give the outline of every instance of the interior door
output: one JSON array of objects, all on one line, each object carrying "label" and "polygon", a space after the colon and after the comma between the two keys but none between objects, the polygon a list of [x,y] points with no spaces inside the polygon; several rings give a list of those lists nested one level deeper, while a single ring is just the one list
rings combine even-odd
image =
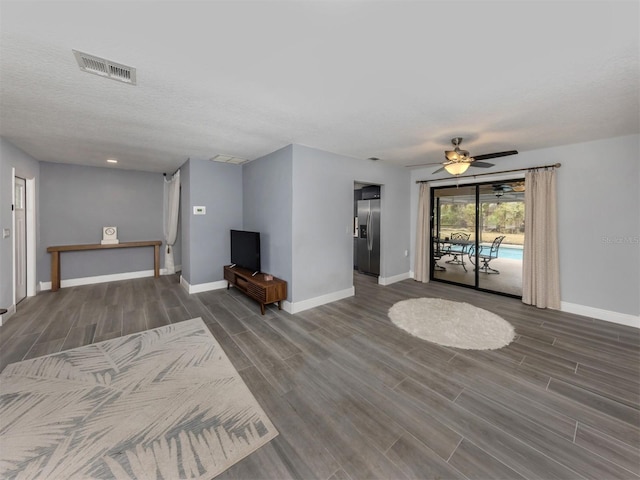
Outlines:
[{"label": "interior door", "polygon": [[15,226],[14,238],[15,246],[15,290],[16,304],[25,298],[27,293],[26,268],[27,259],[26,254],[26,180],[15,176],[15,195],[14,204]]}]

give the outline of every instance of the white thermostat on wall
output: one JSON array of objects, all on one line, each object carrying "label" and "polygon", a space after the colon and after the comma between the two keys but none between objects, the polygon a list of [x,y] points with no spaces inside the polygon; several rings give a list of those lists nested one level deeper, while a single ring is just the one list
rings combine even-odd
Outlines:
[{"label": "white thermostat on wall", "polygon": [[112,226],[108,227],[103,227],[103,238],[100,244],[118,244],[119,242],[117,235],[117,227]]}]

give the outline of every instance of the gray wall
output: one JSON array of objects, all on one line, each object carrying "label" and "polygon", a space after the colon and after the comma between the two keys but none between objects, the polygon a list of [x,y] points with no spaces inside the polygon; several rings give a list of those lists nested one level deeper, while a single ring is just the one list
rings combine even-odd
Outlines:
[{"label": "gray wall", "polygon": [[[10,207],[13,203],[12,194],[12,168],[15,168],[15,174],[23,178],[35,179],[36,194],[36,243],[37,249],[39,243],[38,212],[39,196],[40,166],[39,162],[15,146],[4,138],[0,137],[0,261],[0,308],[7,308],[11,306],[13,301],[13,267],[12,248],[14,240],[12,226],[12,212]],[[12,229],[10,237],[3,239],[1,233],[4,228]]]},{"label": "gray wall", "polygon": [[[640,135],[622,137],[525,152],[515,156],[495,160],[495,171],[559,163],[563,165],[557,172],[561,291],[562,302],[631,315],[640,315]],[[418,188],[414,180],[429,180],[446,177],[441,174],[434,178],[431,174],[436,167],[413,170],[411,174],[411,236],[412,248],[411,263],[413,271],[413,249],[415,242]]]},{"label": "gray wall", "polygon": [[613,139],[579,144],[536,152],[539,158],[552,156],[564,164],[558,171],[558,185],[561,291],[562,301],[623,313],[640,315],[640,207],[639,196],[640,158],[639,135]]},{"label": "gray wall", "polygon": [[[243,199],[242,166],[199,159],[190,159],[181,169],[181,178],[183,189],[182,223],[184,235],[182,243],[185,254],[182,259],[183,277],[191,286],[223,280],[223,266],[230,263],[230,229],[242,229]],[[193,215],[193,206],[206,206],[206,215]]]},{"label": "gray wall", "polygon": [[292,157],[293,147],[291,145],[243,165],[243,229],[260,232],[261,240],[261,270],[288,281],[288,300],[291,301],[293,289],[297,287],[292,282],[292,204],[293,200],[292,167]]},{"label": "gray wall", "polygon": [[354,182],[382,184],[381,221],[381,276],[389,277],[409,273],[409,258],[403,255],[409,247],[409,172],[402,168],[344,156],[300,145],[290,145],[243,166],[244,213],[244,229],[261,232],[262,269],[288,281],[288,298],[289,302],[299,302],[347,290],[353,286],[353,200]]},{"label": "gray wall", "polygon": [[410,246],[409,229],[410,198],[408,186],[410,174],[407,169],[386,164],[381,161],[376,162],[348,157],[300,145],[293,145],[293,219],[292,282],[295,288],[292,300],[298,302],[345,290],[353,286],[353,200],[354,182],[381,184],[381,276],[386,278],[409,273],[409,257],[403,254]]},{"label": "gray wall", "polygon": [[[50,255],[46,253],[46,247],[54,245],[101,243],[103,226],[118,226],[118,237],[121,242],[150,240],[163,240],[163,174],[116,169],[41,162],[40,203],[41,240],[39,249],[38,276],[41,281],[50,281]],[[153,248],[135,248],[129,249],[62,253],[61,258],[61,279],[66,279],[141,271],[153,269]],[[180,248],[175,250],[176,264],[180,264]]]}]

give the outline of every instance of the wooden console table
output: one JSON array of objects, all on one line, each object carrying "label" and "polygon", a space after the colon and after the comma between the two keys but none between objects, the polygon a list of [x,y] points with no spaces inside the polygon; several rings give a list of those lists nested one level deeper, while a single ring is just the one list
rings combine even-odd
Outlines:
[{"label": "wooden console table", "polygon": [[254,276],[252,271],[238,267],[224,266],[224,278],[228,281],[227,289],[233,285],[248,296],[259,302],[261,307],[261,314],[265,315],[265,305],[278,302],[278,308],[282,310],[282,301],[287,298],[287,281],[275,277],[271,280],[266,280],[264,273],[259,273]]},{"label": "wooden console table", "polygon": [[154,277],[159,277],[160,253],[160,247],[163,241],[138,241],[134,242],[123,242],[116,244],[89,244],[73,245],[53,246],[47,247],[47,252],[51,254],[51,290],[55,292],[60,289],[60,252],[112,249],[123,248],[146,247],[154,247]]}]

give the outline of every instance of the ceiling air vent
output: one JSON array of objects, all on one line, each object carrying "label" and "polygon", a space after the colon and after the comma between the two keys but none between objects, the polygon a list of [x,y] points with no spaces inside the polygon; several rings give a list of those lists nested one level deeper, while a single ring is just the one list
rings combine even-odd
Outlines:
[{"label": "ceiling air vent", "polygon": [[98,75],[118,81],[132,85],[136,85],[136,72],[135,68],[116,63],[96,56],[73,50],[74,55],[78,63],[81,70],[90,73]]},{"label": "ceiling air vent", "polygon": [[247,160],[242,158],[236,157],[229,155],[222,154],[218,154],[213,157],[209,159],[212,161],[221,162],[225,163],[242,164],[246,162],[247,162]]}]

